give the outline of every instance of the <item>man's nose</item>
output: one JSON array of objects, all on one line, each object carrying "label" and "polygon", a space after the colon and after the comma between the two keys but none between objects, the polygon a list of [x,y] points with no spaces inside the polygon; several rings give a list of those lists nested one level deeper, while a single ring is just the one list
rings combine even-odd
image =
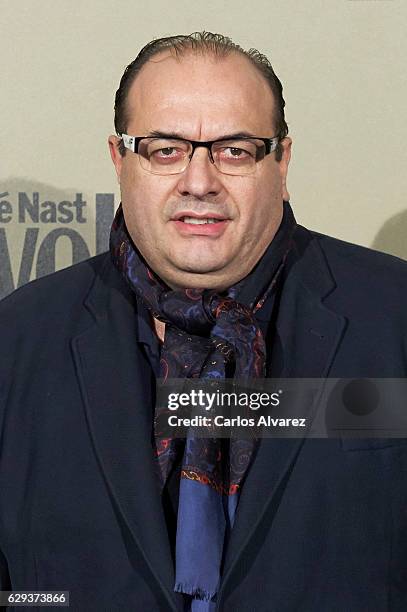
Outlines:
[{"label": "man's nose", "polygon": [[222,189],[222,185],[219,172],[210,159],[208,149],[201,147],[197,147],[194,152],[193,156],[184,172],[180,175],[177,187],[179,192],[183,195],[192,195],[198,198],[201,198],[209,194],[216,194]]}]

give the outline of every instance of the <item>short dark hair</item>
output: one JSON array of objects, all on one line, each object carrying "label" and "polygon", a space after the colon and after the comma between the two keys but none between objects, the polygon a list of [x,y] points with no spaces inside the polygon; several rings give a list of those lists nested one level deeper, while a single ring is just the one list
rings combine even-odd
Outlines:
[{"label": "short dark hair", "polygon": [[[152,40],[143,47],[137,56],[125,69],[115,96],[115,116],[114,121],[116,132],[119,136],[126,132],[128,120],[126,103],[130,87],[144,64],[148,62],[152,57],[167,49],[174,53],[176,57],[180,57],[186,53],[191,51],[203,54],[211,54],[217,57],[223,57],[232,52],[236,52],[246,56],[265,78],[269,85],[275,101],[274,117],[275,135],[281,140],[289,133],[284,113],[285,102],[282,93],[282,85],[267,57],[256,49],[252,48],[247,51],[227,37],[219,34],[203,31],[193,33],[189,35],[178,35]],[[280,142],[276,149],[276,160],[280,162],[282,154],[282,147]],[[123,156],[126,150],[122,140],[119,145],[119,152]]]}]

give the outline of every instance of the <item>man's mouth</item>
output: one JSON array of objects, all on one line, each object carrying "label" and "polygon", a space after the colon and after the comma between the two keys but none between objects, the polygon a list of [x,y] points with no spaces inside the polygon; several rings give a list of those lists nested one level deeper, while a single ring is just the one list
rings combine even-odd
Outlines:
[{"label": "man's mouth", "polygon": [[212,213],[205,217],[205,213],[198,215],[192,212],[188,214],[189,211],[183,211],[174,216],[172,220],[175,226],[182,236],[186,237],[193,236],[205,236],[215,238],[219,237],[222,235],[226,228],[230,219],[216,213]]},{"label": "man's mouth", "polygon": [[210,217],[208,218],[200,218],[192,217],[184,216],[186,217],[181,217],[179,220],[185,223],[194,224],[220,223],[223,219],[218,219]]}]

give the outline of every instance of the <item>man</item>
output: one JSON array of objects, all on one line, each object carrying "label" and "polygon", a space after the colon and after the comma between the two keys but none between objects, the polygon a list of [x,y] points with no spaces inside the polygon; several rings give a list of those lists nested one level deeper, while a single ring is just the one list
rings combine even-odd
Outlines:
[{"label": "man", "polygon": [[294,439],[230,440],[165,437],[156,422],[162,413],[154,394],[156,378],[368,378],[405,377],[407,363],[405,262],[317,234],[296,225],[285,184],[292,143],[287,134],[281,84],[265,57],[254,51],[247,53],[224,37],[205,32],[150,42],[124,73],[115,99],[116,134],[108,140],[123,199],[112,227],[110,252],[30,284],[6,298],[0,306],[2,347],[1,392],[0,536],[2,589],[69,590],[72,610],[221,610],[227,612],[322,612],[406,610],[407,603],[407,446],[404,439]]}]

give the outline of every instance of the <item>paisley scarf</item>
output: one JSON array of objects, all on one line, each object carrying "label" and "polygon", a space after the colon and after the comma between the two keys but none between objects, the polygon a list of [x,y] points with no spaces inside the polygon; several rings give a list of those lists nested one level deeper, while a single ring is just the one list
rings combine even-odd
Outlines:
[{"label": "paisley scarf", "polygon": [[[150,269],[132,241],[126,227],[121,205],[118,209],[111,228],[110,249],[113,261],[137,296],[155,318],[166,323],[164,341],[161,349],[160,378],[224,378],[247,379],[265,377],[266,351],[265,341],[255,315],[275,289],[291,245],[296,223],[289,203],[285,201],[283,218],[278,231],[263,256],[249,275],[223,293],[202,289],[171,289]],[[256,438],[238,439],[195,438],[189,433],[185,439],[163,437],[158,424],[167,406],[156,406],[154,430],[156,468],[162,491],[178,456],[182,458],[176,541],[176,577],[174,590],[189,596],[192,612],[207,612],[215,610],[226,540],[233,525],[241,488],[255,453],[257,442]]]}]

